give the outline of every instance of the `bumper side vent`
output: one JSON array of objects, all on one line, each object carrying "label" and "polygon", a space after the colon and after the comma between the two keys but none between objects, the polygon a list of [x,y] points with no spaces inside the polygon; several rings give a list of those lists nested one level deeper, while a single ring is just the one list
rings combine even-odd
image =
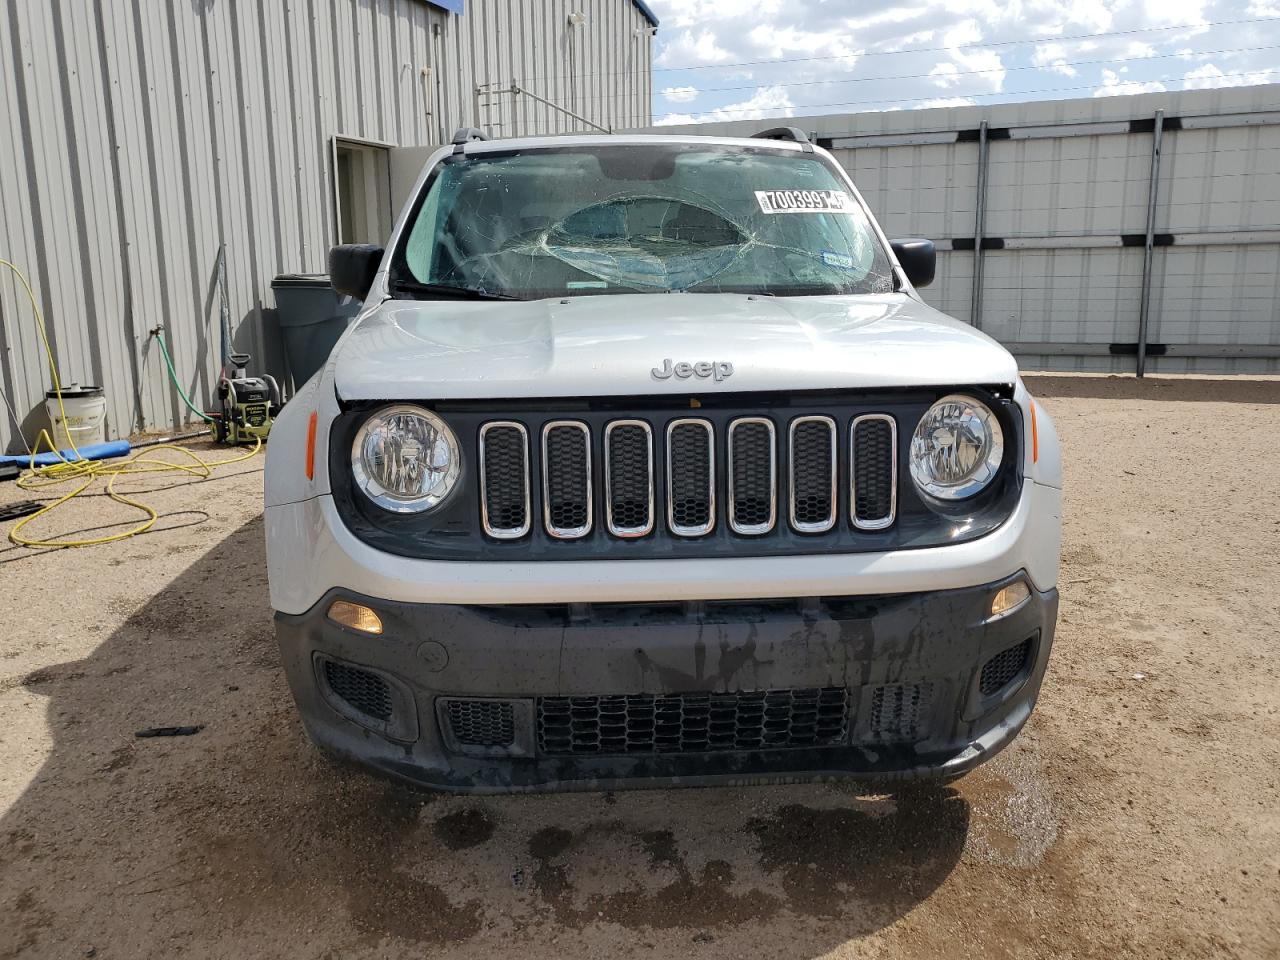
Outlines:
[{"label": "bumper side vent", "polygon": [[390,685],[377,674],[327,659],[324,663],[325,676],[333,693],[357,711],[384,723],[389,722],[394,714]]},{"label": "bumper side vent", "polygon": [[913,684],[892,684],[875,687],[872,692],[869,734],[872,741],[883,743],[910,743],[919,740],[929,721],[929,711],[933,697],[933,685],[929,683]]},{"label": "bumper side vent", "polygon": [[390,739],[411,742],[418,738],[418,719],[412,694],[399,679],[381,671],[350,663],[316,652],[313,656],[314,676],[321,696],[332,709],[348,720]]},{"label": "bumper side vent", "polygon": [[982,669],[979,684],[980,691],[983,696],[990,696],[1000,691],[1018,677],[1024,673],[1029,661],[1034,638],[1028,638],[1020,643],[1010,647],[988,660]]}]

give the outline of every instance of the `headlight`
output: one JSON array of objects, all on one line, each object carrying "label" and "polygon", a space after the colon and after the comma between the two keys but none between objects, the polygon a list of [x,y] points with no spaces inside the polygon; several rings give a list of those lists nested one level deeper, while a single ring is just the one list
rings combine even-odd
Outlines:
[{"label": "headlight", "polygon": [[1003,454],[1003,434],[996,415],[982,402],[964,395],[949,395],[936,402],[922,417],[912,437],[910,453],[910,472],[917,487],[926,494],[945,500],[961,500],[977,494],[989,484],[999,469]]},{"label": "headlight", "polygon": [[428,410],[413,405],[396,405],[379,410],[362,425],[355,438],[352,451],[352,472],[357,485],[373,501],[387,510],[403,513],[420,512],[437,506],[453,490],[460,472],[460,452],[456,437],[442,419]]}]

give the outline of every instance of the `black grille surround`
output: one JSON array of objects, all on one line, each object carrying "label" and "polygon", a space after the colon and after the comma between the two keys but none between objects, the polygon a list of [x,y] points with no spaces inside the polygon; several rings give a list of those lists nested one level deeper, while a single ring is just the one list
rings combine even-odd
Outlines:
[{"label": "black grille surround", "polygon": [[[351,444],[367,414],[392,401],[349,403],[330,431],[330,484],[339,515],[352,534],[377,549],[400,556],[446,560],[542,560],[737,557],[872,552],[929,547],[975,540],[993,531],[1011,515],[1021,493],[1022,417],[1011,401],[981,388],[949,388],[852,394],[733,395],[667,399],[603,398],[574,401],[477,401],[425,404],[444,418],[458,437],[463,463],[459,483],[440,507],[422,514],[392,514],[376,506],[354,487],[350,472]],[[966,391],[995,410],[1004,432],[1006,457],[998,477],[981,495],[956,504],[926,503],[909,478],[907,459],[909,437],[921,415],[940,395]],[[523,424],[529,436],[531,527],[525,535],[503,540],[484,533],[479,459],[480,429],[493,421]],[[729,431],[734,420],[765,418],[775,426],[777,517],[766,534],[742,532],[731,523]],[[799,532],[790,523],[791,423],[801,417],[829,417],[836,425],[835,523],[823,533]],[[651,530],[624,536],[610,529],[605,456],[606,430],[612,422],[644,422],[652,430],[652,474],[655,479]],[[699,536],[675,536],[669,526],[667,429],[677,419],[709,422],[714,463],[711,530]],[[853,422],[868,413],[890,417],[896,425],[896,508],[891,524],[881,529],[861,529],[854,523],[852,486]],[[547,533],[547,491],[542,468],[544,430],[548,424],[567,421],[584,428],[592,475],[587,490],[566,481],[555,490],[570,492],[563,502],[581,505],[584,492],[590,492],[589,530],[565,540]],[[615,520],[645,513],[633,495]],[[685,519],[697,518],[697,496],[680,511]],[[629,466],[633,480],[641,474]]]},{"label": "black grille surround", "polygon": [[844,744],[848,733],[849,691],[839,687],[744,692],[539,697],[536,707],[538,752],[548,756],[595,754],[601,755],[694,753],[831,746]]}]

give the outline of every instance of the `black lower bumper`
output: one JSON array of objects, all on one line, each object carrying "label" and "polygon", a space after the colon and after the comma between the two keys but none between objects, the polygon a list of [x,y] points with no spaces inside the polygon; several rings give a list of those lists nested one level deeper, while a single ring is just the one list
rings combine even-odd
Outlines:
[{"label": "black lower bumper", "polygon": [[[285,670],[308,733],[322,749],[400,779],[451,791],[490,792],[755,783],[844,778],[876,780],[958,777],[1003,749],[1025,723],[1035,702],[1053,641],[1058,593],[1036,593],[1005,617],[988,621],[989,599],[1012,578],[978,588],[889,596],[677,604],[490,607],[393,603],[334,590],[305,615],[275,617]],[[377,611],[385,627],[381,637],[358,633],[330,621],[325,613],[336,598],[365,604]]]}]

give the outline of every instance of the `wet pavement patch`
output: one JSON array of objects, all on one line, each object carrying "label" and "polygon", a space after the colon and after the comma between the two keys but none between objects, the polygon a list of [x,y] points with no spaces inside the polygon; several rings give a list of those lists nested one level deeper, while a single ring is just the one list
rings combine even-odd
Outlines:
[{"label": "wet pavement patch", "polygon": [[443,816],[435,822],[434,831],[437,838],[451,850],[461,850],[476,846],[489,840],[494,831],[494,824],[485,811],[477,808],[468,808]]}]

